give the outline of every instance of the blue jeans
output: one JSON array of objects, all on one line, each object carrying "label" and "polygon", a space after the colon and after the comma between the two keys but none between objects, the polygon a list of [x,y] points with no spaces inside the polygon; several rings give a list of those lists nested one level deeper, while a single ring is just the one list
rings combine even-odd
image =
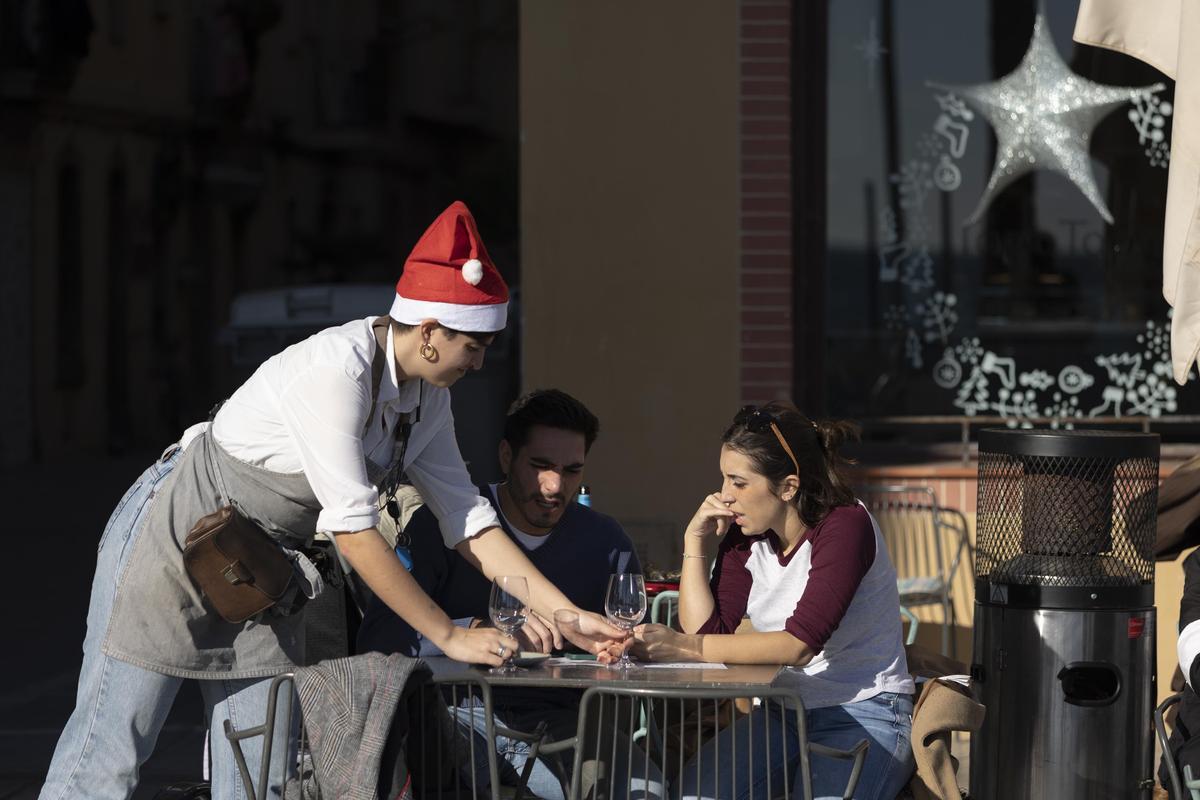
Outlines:
[{"label": "blue jeans", "polygon": [[[116,507],[101,537],[88,614],[76,706],[61,734],[39,797],[44,800],[84,797],[100,800],[129,798],[137,785],[141,765],[149,758],[183,679],[157,673],[111,658],[102,652],[116,587],[154,493],[174,468],[180,452],[173,448],[136,480]],[[239,729],[263,722],[270,679],[200,681],[210,726],[214,798],[238,800],[246,796],[222,725],[227,718]],[[262,739],[247,739],[243,744],[251,774],[257,781]],[[272,762],[282,766],[288,742],[288,730],[279,730]],[[280,782],[283,766],[273,767],[273,784]],[[201,772],[201,753],[197,751],[197,775]]]},{"label": "blue jeans", "polygon": [[[615,732],[615,744],[611,739],[598,745],[593,741],[585,742],[583,753],[583,795],[588,796],[588,787],[599,778],[601,788],[612,786],[609,800],[657,800],[666,796],[661,774],[651,761],[647,780],[645,758],[629,759],[630,743],[624,733]],[[530,705],[519,709],[503,708],[494,713],[494,723],[516,731],[533,732],[541,721],[547,722],[546,735],[551,742],[576,736],[579,710],[577,706]],[[541,755],[534,762],[526,785],[529,792],[543,800],[564,800],[564,783],[569,787],[575,750],[569,749],[555,754]],[[448,709],[464,734],[474,738],[474,781],[478,788],[491,786],[486,746],[486,719],[482,705]],[[516,786],[529,758],[531,744],[497,734],[494,742],[502,786]],[[462,777],[467,784],[471,783],[471,750],[463,753]],[[594,756],[598,752],[600,756],[613,758],[612,779],[596,775],[608,770],[608,763],[598,764]],[[643,752],[635,747],[634,754]]]},{"label": "blue jeans", "polygon": [[[686,800],[705,799],[742,800],[749,797],[764,798],[782,795],[785,783],[790,784],[793,797],[803,797],[798,755],[799,745],[795,711],[781,712],[777,704],[772,704],[769,712],[760,707],[737,720],[704,745],[683,769],[681,786],[675,787],[674,796]],[[849,750],[864,738],[870,744],[854,797],[863,800],[893,800],[910,779],[914,769],[910,738],[913,703],[911,695],[883,693],[857,703],[807,710],[805,714],[808,740],[841,750]],[[854,762],[814,755],[809,758],[814,799],[822,800],[842,798]]]}]

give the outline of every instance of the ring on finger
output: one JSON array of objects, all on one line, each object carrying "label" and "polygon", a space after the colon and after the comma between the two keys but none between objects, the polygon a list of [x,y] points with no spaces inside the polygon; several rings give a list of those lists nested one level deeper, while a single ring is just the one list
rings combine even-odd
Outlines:
[{"label": "ring on finger", "polygon": [[499,657],[504,658],[506,654],[507,650],[505,645],[502,644],[498,646],[497,653]]}]

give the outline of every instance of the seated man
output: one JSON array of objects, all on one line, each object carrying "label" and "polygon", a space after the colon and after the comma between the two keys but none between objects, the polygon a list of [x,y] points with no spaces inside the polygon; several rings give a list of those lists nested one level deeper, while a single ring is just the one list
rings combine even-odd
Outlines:
[{"label": "seated man", "polygon": [[[587,454],[598,433],[598,420],[580,401],[558,390],[541,390],[522,396],[509,410],[498,456],[507,480],[487,488],[486,494],[497,510],[504,530],[526,553],[535,566],[581,608],[602,613],[610,574],[642,571],[631,541],[616,520],[575,503]],[[454,550],[445,548],[434,515],[425,507],[414,512],[404,531],[411,540],[412,574],[427,593],[461,626],[489,625],[490,582]],[[580,692],[561,689],[506,689],[493,693],[497,722],[511,729],[530,733],[544,720],[551,741],[575,736]],[[358,652],[374,650],[425,656],[441,654],[384,605],[372,599],[358,634]],[[563,797],[560,777],[567,780],[573,754],[567,750],[560,756],[538,757],[526,785],[538,796],[546,799]],[[506,784],[515,783],[525,767],[529,745],[500,736],[495,742]],[[550,652],[553,624],[533,616],[518,637],[524,649]],[[475,767],[478,786],[489,784],[486,758],[480,757]],[[484,720],[475,715],[478,752],[482,752]],[[623,772],[627,766],[621,758],[613,769]],[[627,752],[628,742],[620,742],[617,752]]]}]

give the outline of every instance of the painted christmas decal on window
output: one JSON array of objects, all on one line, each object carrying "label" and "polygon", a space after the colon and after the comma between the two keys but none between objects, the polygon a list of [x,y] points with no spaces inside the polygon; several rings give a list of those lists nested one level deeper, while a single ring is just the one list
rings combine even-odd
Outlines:
[{"label": "painted christmas decal on window", "polygon": [[999,354],[978,337],[956,332],[963,312],[956,294],[937,284],[932,236],[936,225],[927,207],[931,195],[956,192],[963,184],[961,162],[970,144],[987,130],[977,125],[981,117],[997,132],[997,155],[984,194],[964,225],[979,221],[997,195],[1031,170],[1051,170],[1067,177],[1109,224],[1114,220],[1096,184],[1088,148],[1094,126],[1120,106],[1129,104],[1128,119],[1151,167],[1165,167],[1171,157],[1167,122],[1173,111],[1171,103],[1157,96],[1164,86],[1116,87],[1097,84],[1072,73],[1056,50],[1039,11],[1028,50],[1017,69],[997,82],[957,87],[930,83],[937,112],[928,130],[916,140],[915,154],[888,178],[896,188],[896,208],[884,208],[878,222],[878,282],[898,287],[899,300],[883,310],[884,326],[904,341],[904,360],[913,370],[929,370],[936,386],[953,394],[952,404],[966,415],[999,415],[1018,426],[1035,417],[1053,418],[1055,427],[1071,427],[1076,420],[1100,416],[1160,416],[1178,411],[1178,393],[1172,382],[1169,347],[1170,322],[1146,321],[1144,330],[1120,352],[1105,353],[1057,368],[1023,368],[1014,357]]}]

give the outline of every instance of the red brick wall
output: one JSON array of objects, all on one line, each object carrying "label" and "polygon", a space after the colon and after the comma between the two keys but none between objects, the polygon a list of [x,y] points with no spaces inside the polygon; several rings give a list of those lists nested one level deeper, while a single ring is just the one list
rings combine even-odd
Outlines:
[{"label": "red brick wall", "polygon": [[740,392],[743,403],[758,403],[791,396],[793,355],[792,293],[792,218],[790,110],[791,4],[786,0],[739,0],[739,56],[740,90],[739,111],[740,219],[739,299],[741,323],[740,362]]}]

